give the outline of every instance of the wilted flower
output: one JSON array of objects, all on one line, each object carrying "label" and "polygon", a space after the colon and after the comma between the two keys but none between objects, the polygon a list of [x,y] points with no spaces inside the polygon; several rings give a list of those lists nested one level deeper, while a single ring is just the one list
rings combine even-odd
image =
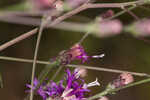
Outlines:
[{"label": "wilted flower", "polygon": [[120,77],[119,75],[120,79],[124,80],[123,84],[127,85],[128,84],[133,82],[134,80],[133,76],[132,75],[132,74],[126,72],[121,74],[120,73]]},{"label": "wilted flower", "polygon": [[[53,100],[79,100],[83,100],[85,98],[85,94],[86,92],[90,92],[91,91],[87,88],[93,86],[100,85],[97,80],[88,84],[85,83],[83,79],[82,79],[75,74],[79,73],[76,71],[75,70],[72,74],[68,68],[67,71],[66,69],[67,75],[66,74],[65,79],[61,80],[58,85],[55,82],[51,81],[50,84],[46,85],[45,83],[45,85],[41,85],[39,89],[38,87],[37,91],[36,88],[39,82],[36,80],[38,79],[34,80],[34,86],[33,90],[36,90],[36,93],[42,97],[43,99],[44,100],[48,100],[50,98]],[[30,88],[32,88],[30,87],[32,86],[27,84],[27,87]],[[66,85],[62,84],[64,83],[65,80]]]},{"label": "wilted flower", "polygon": [[83,47],[79,44],[76,44],[74,45],[68,50],[60,52],[60,53],[57,58],[58,59],[60,60],[61,64],[65,65],[70,63],[71,61],[76,60],[81,60],[83,62],[87,61],[89,57],[90,56],[87,56],[86,52],[85,52]]},{"label": "wilted flower", "polygon": [[87,54],[84,49],[80,44],[77,44],[73,45],[69,51],[69,52],[72,56],[72,58],[70,59],[74,60],[75,59],[80,60],[80,58],[83,62],[88,61],[86,60],[90,57],[88,56],[87,55]]},{"label": "wilted flower", "polygon": [[82,62],[83,63],[89,59],[90,58],[103,58],[104,56],[104,54],[91,56],[88,56],[83,47],[83,46],[77,43],[78,44],[73,45],[70,49],[66,50],[63,51],[59,53],[58,57],[55,59],[58,59],[61,63],[63,65],[69,64],[71,61],[77,60],[81,60]]},{"label": "wilted flower", "polygon": [[110,85],[111,88],[118,88],[124,86],[133,82],[134,80],[133,76],[129,73],[125,72],[125,73],[120,74],[118,78],[113,81]]}]

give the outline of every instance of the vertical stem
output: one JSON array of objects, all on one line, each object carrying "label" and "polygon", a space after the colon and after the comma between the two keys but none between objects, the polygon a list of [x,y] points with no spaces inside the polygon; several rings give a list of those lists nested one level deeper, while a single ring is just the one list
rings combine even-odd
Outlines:
[{"label": "vertical stem", "polygon": [[33,65],[32,70],[31,83],[31,87],[30,100],[33,100],[33,92],[34,92],[32,88],[33,88],[33,83],[35,75],[36,63],[38,51],[41,38],[43,29],[44,27],[47,23],[49,21],[49,17],[45,19],[42,19],[41,25],[39,30],[37,40],[34,54]]}]

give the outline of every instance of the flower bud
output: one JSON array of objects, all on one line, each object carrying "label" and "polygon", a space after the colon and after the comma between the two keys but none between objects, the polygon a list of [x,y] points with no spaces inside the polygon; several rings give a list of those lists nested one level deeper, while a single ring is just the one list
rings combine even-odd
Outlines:
[{"label": "flower bud", "polygon": [[122,25],[120,21],[118,20],[110,20],[108,21],[103,21],[99,22],[98,26],[96,30],[97,30],[96,35],[99,37],[104,37],[111,36],[119,34],[122,30]]},{"label": "flower bud", "polygon": [[112,10],[109,10],[99,16],[103,17],[101,18],[103,19],[111,17],[115,14],[114,13]]}]

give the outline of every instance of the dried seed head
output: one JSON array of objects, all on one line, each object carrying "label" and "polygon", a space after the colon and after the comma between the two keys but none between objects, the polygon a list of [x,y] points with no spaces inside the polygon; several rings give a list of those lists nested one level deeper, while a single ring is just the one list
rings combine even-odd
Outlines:
[{"label": "dried seed head", "polygon": [[133,76],[129,73],[122,73],[122,75],[121,73],[119,77],[123,80],[124,80],[124,84],[126,85],[133,82],[134,80]]},{"label": "dried seed head", "polygon": [[113,89],[114,88],[118,88],[126,85],[133,82],[134,80],[133,76],[129,73],[125,72],[125,73],[120,74],[118,78],[113,81],[111,85]]}]

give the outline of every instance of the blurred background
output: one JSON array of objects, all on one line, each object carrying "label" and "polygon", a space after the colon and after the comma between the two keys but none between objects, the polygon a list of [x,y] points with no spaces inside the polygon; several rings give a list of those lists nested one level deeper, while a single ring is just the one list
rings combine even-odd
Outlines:
[{"label": "blurred background", "polygon": [[[150,74],[150,42],[149,37],[144,38],[139,38],[135,37],[128,33],[124,33],[111,37],[99,38],[94,35],[90,34],[82,43],[86,51],[90,55],[100,54],[104,53],[105,57],[102,59],[91,59],[83,65],[102,67],[108,68],[124,70],[138,72],[146,73]],[[0,60],[0,72],[2,77],[3,83],[3,88],[0,88],[0,100],[22,100],[28,94],[24,92],[27,89],[24,84],[30,83],[32,64],[30,63],[17,62],[4,60]],[[62,30],[58,29],[49,28],[44,30],[40,45],[38,56],[39,60],[47,61],[51,58],[55,57],[61,51],[70,48],[74,44],[80,40],[85,33],[79,32],[75,32]],[[17,58],[33,59],[35,46],[37,35],[34,35],[0,52],[0,56],[16,57]],[[109,95],[110,100],[150,100],[150,83],[140,85],[136,86],[117,92],[115,95]],[[4,20],[0,18],[0,45],[22,34],[31,30],[37,26],[30,25],[16,24],[2,21]],[[92,70],[88,70],[88,76],[84,79],[88,82],[94,81],[97,76],[101,85],[100,87],[95,87],[90,89],[93,91],[91,95],[103,91],[106,85],[117,77],[120,74]],[[30,6],[26,3],[31,1],[15,0],[0,0],[0,17],[4,11],[10,11],[14,10],[19,11],[27,11],[34,8]],[[70,18],[69,20],[77,22],[84,22],[85,19],[77,16],[83,16],[87,18],[92,20],[97,16],[110,9],[90,9],[82,12],[75,16]],[[142,7],[137,8],[132,11],[141,19],[150,16],[150,11],[145,9]],[[132,16],[126,13],[116,18],[121,20],[124,25],[131,23],[136,20]],[[40,72],[45,65],[37,64],[36,75]],[[146,77],[135,77],[135,81],[136,80],[144,79]],[[119,9],[111,9],[116,13],[122,11]],[[72,62],[76,64],[81,64],[81,62]],[[116,0],[109,0],[109,2],[113,2]],[[122,2],[128,0],[119,0]],[[59,74],[57,78],[59,79]],[[149,9],[147,5],[148,10]]]}]

